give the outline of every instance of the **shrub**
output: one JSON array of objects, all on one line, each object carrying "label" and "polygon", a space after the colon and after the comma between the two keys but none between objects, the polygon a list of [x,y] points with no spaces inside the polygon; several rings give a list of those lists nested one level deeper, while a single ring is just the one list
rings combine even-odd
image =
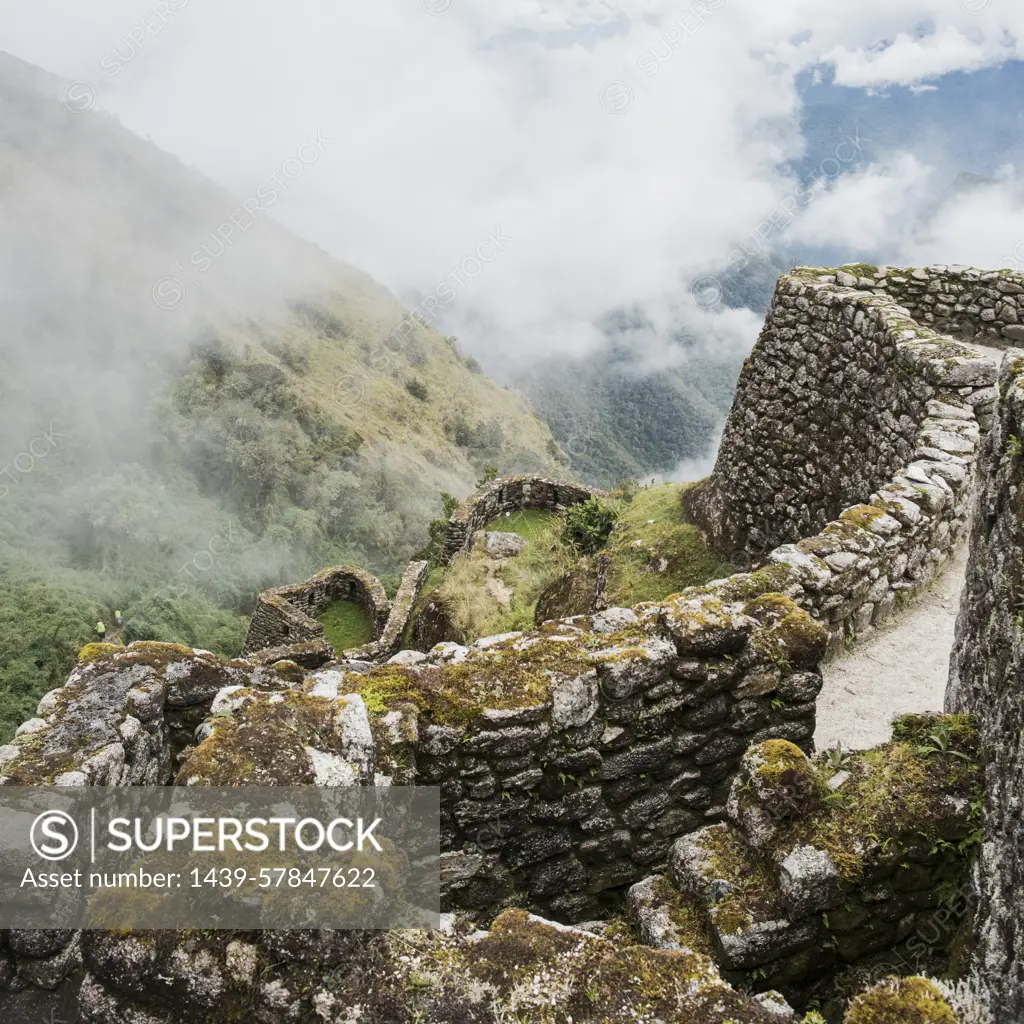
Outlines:
[{"label": "shrub", "polygon": [[577,551],[584,554],[594,553],[605,546],[618,517],[617,511],[594,496],[569,508],[564,516],[563,540]]},{"label": "shrub", "polygon": [[406,390],[414,397],[421,401],[426,401],[428,398],[428,391],[424,383],[415,376],[405,383]]},{"label": "shrub", "polygon": [[478,489],[483,487],[495,480],[498,476],[498,467],[492,464],[488,464],[484,468],[482,475],[476,482],[476,486]]},{"label": "shrub", "polygon": [[444,550],[445,538],[448,522],[459,505],[459,500],[449,492],[441,491],[440,497],[442,508],[442,517],[430,521],[428,525],[429,543],[417,553],[414,558],[427,560],[434,567],[441,565],[441,561]]}]

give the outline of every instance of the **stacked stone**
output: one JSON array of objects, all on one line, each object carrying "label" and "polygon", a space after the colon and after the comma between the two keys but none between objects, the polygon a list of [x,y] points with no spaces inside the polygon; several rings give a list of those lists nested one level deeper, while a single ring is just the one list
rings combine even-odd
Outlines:
[{"label": "stacked stone", "polygon": [[539,509],[554,512],[561,512],[594,496],[607,497],[604,491],[578,484],[531,476],[513,476],[496,479],[477,491],[458,507],[449,520],[446,529],[443,559],[446,563],[457,553],[470,547],[475,533],[501,515],[523,509]]},{"label": "stacked stone", "polygon": [[[750,748],[733,783],[728,805],[728,822],[712,825],[679,839],[671,849],[666,876],[648,878],[631,889],[626,900],[629,913],[642,939],[661,948],[684,948],[695,939],[675,922],[698,920],[703,934],[710,938],[718,965],[732,981],[753,980],[758,988],[777,988],[790,995],[839,968],[853,965],[916,934],[933,935],[936,910],[956,885],[966,885],[966,867],[916,831],[912,823],[888,836],[856,836],[851,851],[863,857],[863,870],[854,877],[843,876],[828,845],[817,840],[815,831],[791,828],[818,813],[822,795],[812,767],[797,748],[776,742]],[[949,795],[933,802],[931,826],[952,846],[971,830],[969,801]],[[842,786],[845,773],[838,773],[832,783]],[[682,905],[693,909],[693,915],[679,915]]]},{"label": "stacked stone", "polygon": [[[207,714],[215,694],[226,685],[256,679],[261,686],[270,689],[276,676],[267,669],[224,663],[210,654],[166,644],[136,643],[126,648],[95,644],[85,650],[94,660],[78,665],[61,688],[50,691],[40,700],[35,717],[21,724],[12,743],[0,747],[0,785],[118,786],[166,784],[170,777],[173,750],[192,741],[192,730]],[[51,989],[80,966],[79,933],[69,930],[13,931],[0,948],[0,988],[16,979]]]},{"label": "stacked stone", "polygon": [[[789,593],[799,604],[828,623],[834,651],[845,639],[885,620],[901,592],[912,591],[930,581],[964,531],[970,512],[976,453],[995,398],[995,367],[990,361],[917,325],[888,295],[865,295],[868,279],[800,271],[781,279],[763,332],[743,370],[714,473],[683,498],[716,547],[762,562],[790,567],[792,573],[772,576],[760,586]],[[859,290],[852,293],[842,289],[848,277]]]},{"label": "stacked stone", "polygon": [[503,904],[523,905],[558,920],[582,921],[615,904],[625,886],[663,862],[673,839],[723,815],[725,798],[742,753],[751,742],[783,735],[810,748],[814,727],[814,699],[822,684],[816,666],[824,648],[825,634],[790,602],[782,620],[773,609],[686,596],[662,606],[639,606],[637,612],[615,609],[549,626],[542,634],[480,640],[471,649],[441,644],[430,661],[470,667],[484,662],[498,640],[513,654],[539,643],[590,646],[582,668],[565,675],[552,671],[549,696],[516,709],[485,710],[467,728],[419,721],[418,782],[441,786],[444,889],[452,907],[484,914]]},{"label": "stacked stone", "polygon": [[971,539],[966,582],[962,595],[946,699],[947,711],[972,713],[979,723],[982,740],[990,755],[984,825],[985,836],[975,873],[977,905],[975,924],[977,982],[993,1007],[999,1007],[1004,1020],[1024,1020],[1024,918],[1020,894],[1024,880],[1020,801],[1024,786],[1024,700],[1021,683],[1024,678],[1024,627],[1022,621],[1024,566],[1024,528],[1021,515],[1021,496],[1024,491],[1024,460],[1020,443],[1024,436],[1024,350],[1008,350],[1001,367],[997,413],[981,458],[981,480]]},{"label": "stacked stone", "polygon": [[90,1024],[225,1024],[243,1019],[263,1024],[298,1021],[374,1024],[451,1024],[456,1021],[475,1022],[572,1020],[582,1024],[621,1024],[657,1018],[723,1024],[796,1024],[797,1016],[778,993],[752,995],[733,989],[719,974],[710,958],[687,951],[663,951],[612,939],[512,910],[499,915],[488,932],[465,933],[446,918],[438,931],[403,932],[397,938],[356,932],[167,933],[89,933],[82,938],[87,974],[81,989],[81,1012]]},{"label": "stacked stone", "polygon": [[403,574],[395,599],[391,604],[387,620],[377,639],[366,645],[343,652],[347,659],[362,659],[371,661],[386,660],[397,652],[417,598],[425,582],[429,572],[429,563],[425,561],[414,561],[409,564]]},{"label": "stacked stone", "polygon": [[[907,308],[916,321],[927,324],[940,333],[971,339],[988,346],[1001,348],[1024,341],[1024,276],[1008,270],[989,271],[958,265],[936,265],[928,267],[908,269],[881,267],[873,275],[873,287],[882,289]],[[845,276],[837,272],[838,283],[846,285]]]}]

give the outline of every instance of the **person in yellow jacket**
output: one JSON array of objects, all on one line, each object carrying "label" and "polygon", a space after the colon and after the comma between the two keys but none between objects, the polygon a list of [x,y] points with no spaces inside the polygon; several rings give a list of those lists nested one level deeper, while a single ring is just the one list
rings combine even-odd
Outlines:
[{"label": "person in yellow jacket", "polygon": [[104,642],[106,635],[106,627],[101,619],[97,621],[95,628],[98,642]]}]

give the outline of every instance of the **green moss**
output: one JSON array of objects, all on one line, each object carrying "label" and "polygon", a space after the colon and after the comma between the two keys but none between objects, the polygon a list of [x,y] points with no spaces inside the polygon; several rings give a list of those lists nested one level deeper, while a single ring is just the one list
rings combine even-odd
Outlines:
[{"label": "green moss", "polygon": [[[852,882],[861,876],[867,856],[899,857],[902,849],[919,845],[922,840],[934,844],[935,851],[946,851],[959,869],[966,867],[964,855],[977,838],[970,822],[952,835],[948,830],[949,797],[962,798],[980,806],[984,776],[974,724],[968,716],[906,716],[898,721],[892,742],[846,760],[842,766],[851,776],[810,818],[784,823],[778,843],[806,843],[828,852],[844,878]],[[938,728],[948,739],[948,752],[923,741]],[[871,840],[872,850],[865,850],[865,840]]]},{"label": "green moss", "polygon": [[331,603],[319,617],[327,640],[338,654],[371,642],[375,638],[372,618],[363,605],[355,601],[338,600]]},{"label": "green moss", "polygon": [[838,270],[858,277],[873,278],[878,270],[878,266],[860,263],[854,264],[846,264],[836,268]]},{"label": "green moss", "polygon": [[842,1024],[957,1024],[957,1017],[937,987],[928,979],[917,977],[888,980],[853,999]]},{"label": "green moss", "polygon": [[767,627],[755,632],[751,639],[751,646],[767,660],[786,669],[815,668],[824,656],[828,635],[824,627],[790,599],[778,594],[761,596],[745,606],[744,612],[764,622]]},{"label": "green moss", "polygon": [[[231,717],[213,718],[214,732],[195,749],[180,770],[175,784],[186,785],[189,779],[198,779],[201,785],[226,786],[251,785],[300,785],[313,783],[314,779],[304,747],[311,746],[329,752],[336,748],[338,740],[332,726],[338,703],[325,698],[294,691],[284,691],[277,700],[263,695],[235,710]],[[232,694],[235,698],[246,696],[246,690]]]},{"label": "green moss", "polygon": [[670,920],[675,927],[681,943],[693,951],[711,957],[715,957],[715,949],[703,911],[692,898],[669,882],[664,876],[660,876],[654,886],[654,892],[661,906],[667,910]]},{"label": "green moss", "polygon": [[554,928],[519,910],[507,910],[495,920],[486,938],[471,942],[416,932],[393,938],[393,963],[404,982],[406,1006],[425,993],[428,1007],[448,985],[454,986],[461,1000],[469,990],[486,984],[494,1016],[527,1024],[560,1024],[568,1020],[589,1024],[623,1024],[644,1020],[670,1020],[678,1024],[730,1024],[762,1017],[751,1014],[749,998],[725,985],[708,957],[686,951],[667,951],[630,943],[624,930],[610,940]]},{"label": "green moss", "polygon": [[[410,702],[439,724],[465,726],[477,720],[484,709],[514,709],[541,706],[550,699],[551,685],[554,678],[577,676],[602,664],[613,664],[649,656],[646,650],[635,645],[648,635],[635,626],[612,634],[587,633],[567,641],[554,639],[556,626],[531,633],[534,642],[524,650],[515,649],[519,639],[508,639],[484,650],[474,651],[461,664],[423,667],[384,666],[348,679],[353,691],[361,694],[371,712],[380,715],[400,702]],[[600,654],[606,649],[615,649],[615,654]]]},{"label": "green moss", "polygon": [[844,510],[839,517],[839,522],[863,529],[870,529],[871,524],[888,514],[885,509],[871,505],[861,504]]},{"label": "green moss", "polygon": [[750,600],[764,594],[777,593],[792,585],[795,580],[795,573],[790,567],[782,564],[771,564],[749,573],[740,574],[730,579],[716,591],[726,601]]},{"label": "green moss", "polygon": [[121,646],[103,642],[96,642],[85,645],[79,652],[77,658],[78,664],[83,665],[90,664],[107,656],[118,652],[124,650]]},{"label": "green moss", "polygon": [[709,855],[704,875],[709,883],[714,879],[722,879],[730,885],[727,893],[711,908],[710,915],[716,928],[724,934],[738,934],[747,930],[756,921],[778,916],[782,912],[775,874],[767,863],[746,845],[740,833],[729,826],[723,825],[703,830],[700,840],[701,848]]},{"label": "green moss", "polygon": [[776,781],[795,771],[805,771],[810,767],[806,757],[801,749],[789,741],[781,739],[766,740],[757,747],[765,760],[756,769],[757,773],[769,780]]}]

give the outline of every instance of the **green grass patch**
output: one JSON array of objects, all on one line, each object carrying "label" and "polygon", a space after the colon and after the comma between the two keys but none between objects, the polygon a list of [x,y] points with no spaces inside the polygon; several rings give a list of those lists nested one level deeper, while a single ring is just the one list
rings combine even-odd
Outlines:
[{"label": "green grass patch", "polygon": [[483,529],[487,531],[517,533],[529,543],[548,540],[553,530],[561,528],[561,520],[556,514],[540,509],[523,509],[496,518]]},{"label": "green grass patch", "polygon": [[710,580],[730,575],[737,569],[707,548],[700,531],[687,517],[680,500],[684,484],[670,483],[641,489],[630,503],[621,503],[618,527],[611,536],[606,552],[611,557],[606,588],[606,598],[609,604],[627,607],[645,601],[659,601],[690,586],[702,585]]},{"label": "green grass patch", "polygon": [[319,618],[324,628],[326,638],[337,653],[366,644],[374,639],[373,625],[369,613],[357,602],[345,600],[337,600],[328,606]]},{"label": "green grass patch", "polygon": [[537,601],[542,591],[572,566],[575,557],[561,538],[563,521],[559,515],[539,510],[522,510],[497,519],[486,529],[520,533],[528,544],[518,555],[499,561],[489,558],[477,547],[454,557],[435,592],[443,600],[451,620],[468,639],[516,630],[531,630]]}]

